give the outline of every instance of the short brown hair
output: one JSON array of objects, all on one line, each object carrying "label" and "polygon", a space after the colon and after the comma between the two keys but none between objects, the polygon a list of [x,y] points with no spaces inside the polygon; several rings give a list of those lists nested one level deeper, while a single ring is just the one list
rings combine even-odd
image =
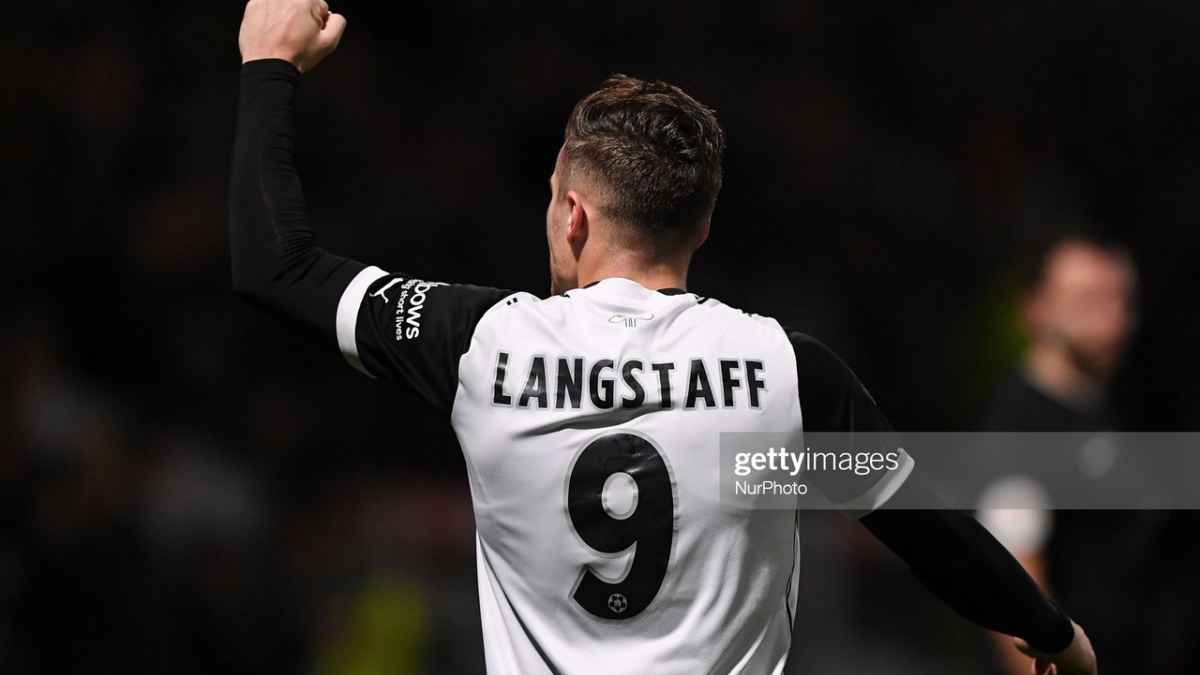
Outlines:
[{"label": "short brown hair", "polygon": [[636,228],[651,236],[676,235],[691,232],[711,216],[722,182],[721,162],[725,144],[725,136],[714,112],[674,85],[659,81],[646,81],[618,73],[606,79],[598,89],[577,103],[566,124],[563,153],[568,172],[579,169],[600,179],[610,194],[602,208],[608,217]]}]

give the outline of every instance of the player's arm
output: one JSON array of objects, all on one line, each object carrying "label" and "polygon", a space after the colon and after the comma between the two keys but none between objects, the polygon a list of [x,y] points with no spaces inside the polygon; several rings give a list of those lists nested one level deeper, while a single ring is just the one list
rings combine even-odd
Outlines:
[{"label": "player's arm", "polygon": [[228,212],[233,288],[238,294],[255,303],[299,321],[321,333],[333,336],[334,320],[341,293],[366,266],[319,249],[310,224],[299,175],[294,163],[295,132],[292,117],[293,100],[302,68],[311,68],[336,47],[346,21],[331,13],[321,0],[252,0],[247,4],[239,38],[243,58],[237,125],[232,157]]},{"label": "player's arm", "polygon": [[333,51],[341,37],[346,20],[330,11],[323,0],[252,0],[247,4],[239,39],[243,61],[237,127],[233,151],[228,213],[234,291],[253,303],[296,321],[338,346],[350,364],[371,376],[403,381],[434,406],[448,410],[456,390],[458,360],[467,349],[473,330],[483,314],[509,292],[475,286],[434,283],[395,274],[326,252],[316,245],[294,156],[296,133],[293,120],[293,104],[300,77]]},{"label": "player's arm", "polygon": [[[980,626],[1020,638],[1019,646],[1036,660],[1037,673],[1054,664],[1059,675],[1095,673],[1095,658],[1085,633],[1051,600],[1047,598],[1011,554],[969,514],[949,509],[897,510],[878,509],[861,517],[860,522],[908,565],[918,580],[931,592],[964,617]],[[841,360],[817,340],[794,332],[790,335],[796,355],[802,412],[806,431],[851,432],[890,432],[891,426],[861,383]],[[905,471],[883,476],[873,491],[903,503],[938,504],[937,497],[921,477],[920,471],[911,466]],[[876,499],[871,508],[881,505]]]},{"label": "player's arm", "polygon": [[[1027,655],[1035,657],[1043,670],[1050,662],[1057,665],[1059,675],[1095,673],[1095,657],[1085,634],[1054,602],[1043,593],[1017,560],[969,513],[945,508],[916,510],[877,510],[861,518],[860,522],[908,565],[916,578],[937,597],[965,618],[983,627],[1020,638],[1018,645]],[[896,500],[933,506],[938,503],[935,492],[923,481],[919,471],[914,472],[895,495]]]}]

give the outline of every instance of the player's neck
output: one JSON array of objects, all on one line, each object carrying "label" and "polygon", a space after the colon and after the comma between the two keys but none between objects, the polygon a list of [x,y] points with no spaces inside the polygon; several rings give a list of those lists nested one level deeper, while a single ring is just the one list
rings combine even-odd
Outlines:
[{"label": "player's neck", "polygon": [[578,285],[582,287],[609,278],[622,278],[631,280],[650,290],[656,290],[670,288],[687,289],[688,261],[649,262],[630,255],[614,253],[590,261],[581,260],[578,275]]}]

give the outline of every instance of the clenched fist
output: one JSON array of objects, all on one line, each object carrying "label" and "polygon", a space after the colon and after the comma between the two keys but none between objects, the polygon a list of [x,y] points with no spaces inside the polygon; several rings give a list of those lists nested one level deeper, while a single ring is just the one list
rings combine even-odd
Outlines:
[{"label": "clenched fist", "polygon": [[239,44],[243,63],[254,60],[275,58],[292,62],[302,73],[310,70],[336,49],[346,26],[345,17],[331,12],[325,0],[250,0],[246,6],[239,35]]}]

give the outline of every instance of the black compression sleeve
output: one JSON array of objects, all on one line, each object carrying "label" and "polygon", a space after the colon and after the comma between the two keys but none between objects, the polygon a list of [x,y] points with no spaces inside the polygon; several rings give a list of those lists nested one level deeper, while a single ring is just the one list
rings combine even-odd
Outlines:
[{"label": "black compression sleeve", "polygon": [[[1011,554],[969,514],[952,510],[884,510],[865,515],[861,521],[877,538],[907,563],[918,580],[937,597],[965,618],[988,629],[1019,637],[1043,652],[1055,654],[1070,645],[1074,635],[1071,620],[1054,602],[1046,597]],[[903,503],[936,504],[936,498],[915,471],[893,498]]]},{"label": "black compression sleeve", "polygon": [[242,67],[237,129],[233,151],[228,209],[234,291],[249,300],[298,320],[328,336],[335,335],[335,316],[341,294],[363,265],[328,253],[315,246],[315,237],[309,225],[303,192],[294,161],[293,98],[300,74],[295,67],[286,61],[270,59],[248,62]]},{"label": "black compression sleeve", "polygon": [[[1007,550],[969,514],[948,510],[920,510],[882,509],[866,515],[859,519],[873,534],[908,564],[914,574],[932,593],[964,617],[984,627],[1023,638],[1033,646],[1050,654],[1066,648],[1074,637],[1070,619],[1051,600],[1047,599]],[[806,432],[886,432],[892,428],[854,373],[828,348],[808,335],[789,333],[796,354],[801,407]],[[919,460],[917,466],[890,500],[898,504],[937,505],[938,497],[922,482]]]}]

